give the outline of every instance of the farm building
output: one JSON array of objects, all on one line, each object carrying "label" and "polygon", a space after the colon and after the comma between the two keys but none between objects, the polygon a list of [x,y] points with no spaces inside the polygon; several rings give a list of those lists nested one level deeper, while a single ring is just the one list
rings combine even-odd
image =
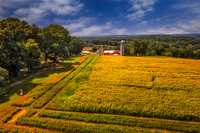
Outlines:
[{"label": "farm building", "polygon": [[105,50],[104,53],[104,55],[120,55],[120,51],[118,50]]},{"label": "farm building", "polygon": [[81,54],[91,54],[91,52],[89,51],[83,51],[85,50],[81,51]]}]

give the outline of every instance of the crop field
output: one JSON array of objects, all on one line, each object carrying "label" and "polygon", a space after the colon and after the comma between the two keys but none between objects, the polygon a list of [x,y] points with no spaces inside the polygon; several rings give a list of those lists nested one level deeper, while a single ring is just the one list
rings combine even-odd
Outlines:
[{"label": "crop field", "polygon": [[[45,73],[41,74],[40,78],[35,78],[31,80],[38,83],[28,90],[24,96],[20,96],[13,98],[10,104],[0,103],[0,132],[89,132],[176,132],[200,132],[200,60],[154,57],[103,56],[97,55],[84,55],[67,60],[62,63],[52,72],[45,76]],[[60,71],[59,66],[63,70],[58,74],[56,70]]]}]

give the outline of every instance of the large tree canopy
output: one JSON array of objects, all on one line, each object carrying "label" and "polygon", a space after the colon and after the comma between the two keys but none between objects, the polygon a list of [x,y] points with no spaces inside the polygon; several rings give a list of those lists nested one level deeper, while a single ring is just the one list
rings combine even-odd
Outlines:
[{"label": "large tree canopy", "polygon": [[9,77],[11,80],[11,77],[17,76],[17,74],[22,64],[23,60],[22,49],[20,41],[21,42],[25,42],[30,35],[31,33],[30,27],[26,21],[21,21],[17,18],[6,18],[8,19],[1,20],[0,23],[0,67],[5,68],[9,73]]},{"label": "large tree canopy", "polygon": [[78,54],[83,50],[84,46],[84,45],[83,41],[75,37],[72,37],[71,41],[69,45],[69,50],[70,54]]},{"label": "large tree canopy", "polygon": [[50,26],[43,28],[43,29],[39,34],[41,38],[40,47],[40,48],[45,55],[45,62],[46,62],[48,57],[50,54],[56,58],[58,55],[61,56],[66,56],[68,43],[70,42],[70,38],[69,31],[63,27],[59,25],[57,25],[51,24]]},{"label": "large tree canopy", "polygon": [[36,24],[30,25],[25,21],[21,21],[20,19],[16,18],[8,18],[0,21],[0,67],[6,69],[9,73],[9,78],[11,81],[11,78],[17,76],[21,68],[27,68],[30,70],[35,67],[38,67],[41,61],[39,60],[41,52],[45,55],[45,63],[48,58],[54,59],[55,62],[58,57],[68,57],[70,52],[76,54],[80,53],[83,47],[83,41],[80,40],[74,37],[71,37],[68,30],[62,26],[54,24],[52,24],[42,29],[37,26]]}]

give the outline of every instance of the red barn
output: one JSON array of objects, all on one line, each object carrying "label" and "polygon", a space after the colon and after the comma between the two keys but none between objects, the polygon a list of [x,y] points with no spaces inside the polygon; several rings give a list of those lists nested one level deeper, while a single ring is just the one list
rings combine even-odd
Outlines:
[{"label": "red barn", "polygon": [[104,55],[120,55],[120,51],[118,50],[105,50],[104,53]]}]

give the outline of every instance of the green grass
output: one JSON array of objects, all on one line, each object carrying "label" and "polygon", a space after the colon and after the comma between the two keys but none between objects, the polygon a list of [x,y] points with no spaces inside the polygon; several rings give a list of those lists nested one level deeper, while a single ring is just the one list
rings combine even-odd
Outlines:
[{"label": "green grass", "polygon": [[75,94],[76,90],[81,87],[84,83],[88,81],[89,74],[92,68],[96,63],[99,58],[99,56],[95,56],[94,59],[92,58],[86,62],[83,62],[86,64],[82,64],[85,66],[80,66],[78,73],[76,72],[77,76],[76,74],[73,79],[69,82],[69,84],[66,84],[66,82],[68,83],[67,81],[64,81],[66,85],[65,85],[63,89],[58,95],[58,96],[55,97],[47,107],[47,109],[60,110],[65,110],[65,103],[64,103],[68,97],[69,97]]},{"label": "green grass", "polygon": [[79,73],[91,62],[94,57],[95,56],[89,56],[91,57],[87,57],[89,58],[83,62],[80,66],[70,73],[61,81],[56,85],[49,91],[46,93],[36,101],[33,103],[33,107],[36,108],[40,108],[50,101],[55,95],[69,83],[75,76]]},{"label": "green grass", "polygon": [[[11,105],[14,101],[20,98],[22,98],[23,97],[19,95],[20,93],[20,89],[22,89],[25,96],[28,92],[37,86],[42,84],[43,83],[53,79],[56,76],[62,75],[61,74],[66,72],[66,69],[70,67],[71,65],[76,64],[78,65],[79,64],[79,60],[81,56],[77,56],[75,57],[71,57],[68,59],[62,62],[59,67],[57,67],[54,69],[48,71],[39,75],[27,79],[23,82],[14,86],[9,86],[11,85],[5,86],[2,88],[0,88],[0,90],[4,88],[6,88],[7,91],[5,92],[8,92],[1,96],[0,97],[0,108]],[[72,67],[71,68],[72,70]]]}]

